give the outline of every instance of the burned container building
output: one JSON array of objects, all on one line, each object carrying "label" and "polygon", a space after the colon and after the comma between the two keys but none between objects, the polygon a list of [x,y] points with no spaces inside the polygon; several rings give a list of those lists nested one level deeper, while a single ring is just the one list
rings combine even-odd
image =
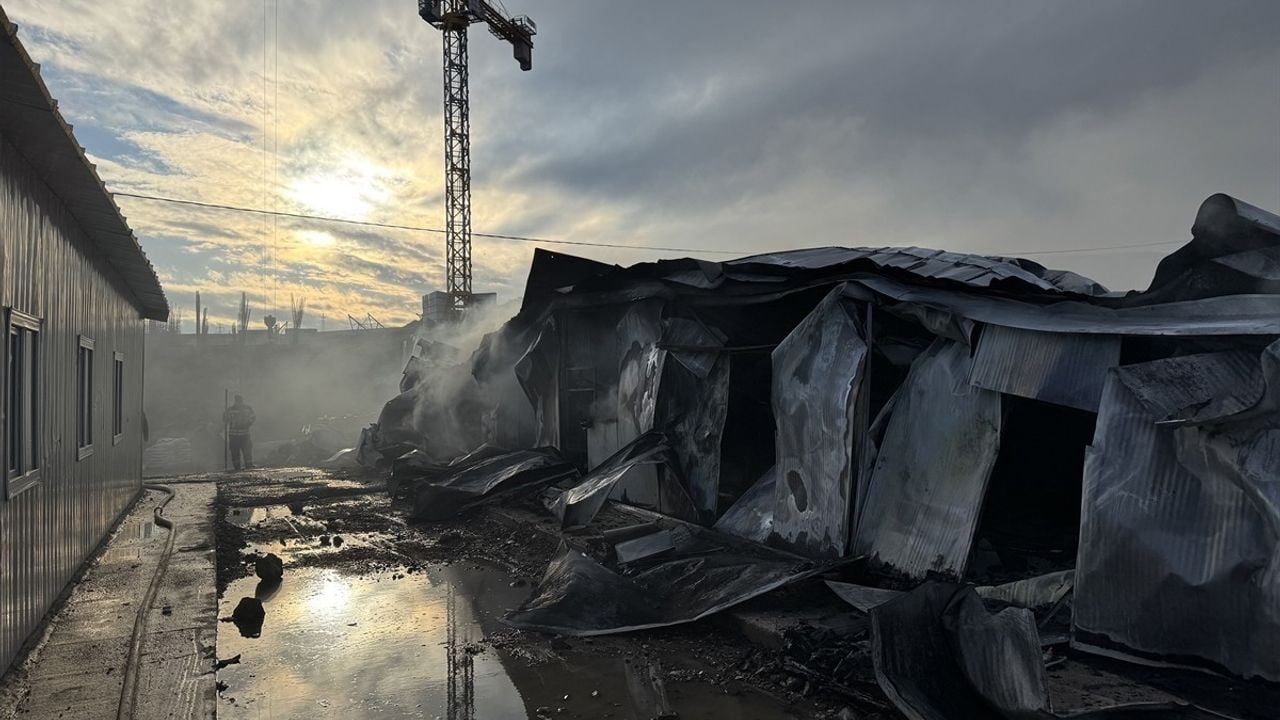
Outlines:
[{"label": "burned container building", "polygon": [[[1189,244],[1162,260],[1149,290],[1115,294],[1086,278],[1025,260],[909,248],[820,248],[771,253],[723,262],[666,260],[623,268],[545,251],[535,253],[520,313],[484,341],[444,398],[408,384],[365,440],[394,468],[397,457],[467,465],[477,447],[491,468],[500,450],[540,449],[586,474],[560,483],[550,506],[566,528],[587,524],[607,497],[814,562],[856,563],[861,581],[886,595],[930,581],[1073,590],[1072,643],[1077,647],[1141,661],[1174,661],[1248,677],[1280,681],[1280,263],[1280,217],[1225,195],[1214,195],[1198,209]],[[546,597],[517,614],[517,624],[572,632],[573,619],[545,617],[568,607]],[[584,620],[582,634],[662,624],[637,608],[643,619]],[[568,556],[547,572],[565,598],[583,559]],[[690,620],[732,601],[719,597],[697,606],[663,595]],[[759,580],[771,587],[805,575],[781,562],[779,572]],[[443,445],[430,436],[448,425],[456,435]]]},{"label": "burned container building", "polygon": [[16,28],[0,10],[0,219],[0,288],[5,326],[3,405],[5,472],[0,508],[0,666],[7,668],[74,574],[140,492],[144,426],[142,407],[144,319],[165,320],[169,309],[157,276],[96,172],[59,113],[34,64],[16,37]]}]

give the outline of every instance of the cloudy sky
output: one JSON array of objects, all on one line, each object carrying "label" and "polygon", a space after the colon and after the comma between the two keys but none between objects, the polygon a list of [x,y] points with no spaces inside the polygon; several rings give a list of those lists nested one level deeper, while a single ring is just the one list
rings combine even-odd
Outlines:
[{"label": "cloudy sky", "polygon": [[[815,245],[918,245],[981,253],[1017,254],[1087,274],[1115,289],[1145,287],[1159,258],[1185,240],[1199,201],[1220,190],[1275,211],[1280,208],[1280,6],[1275,0],[926,1],[592,0],[504,0],[538,22],[533,72],[521,73],[505,44],[474,27],[471,42],[474,229],[563,240],[680,247],[706,258]],[[110,188],[119,191],[390,223],[443,227],[440,34],[418,19],[412,0],[228,0],[5,0],[4,7]],[[413,319],[422,292],[443,286],[443,237],[197,209],[121,197],[119,201],[190,329],[195,290],[212,299],[211,325],[230,320],[241,289],[284,318],[291,296],[306,296],[310,326],[344,327],[347,314],[372,314],[388,324]],[[477,239],[474,246],[476,289],[517,297],[535,244]],[[658,258],[653,250],[575,249],[576,253],[624,265]]]}]

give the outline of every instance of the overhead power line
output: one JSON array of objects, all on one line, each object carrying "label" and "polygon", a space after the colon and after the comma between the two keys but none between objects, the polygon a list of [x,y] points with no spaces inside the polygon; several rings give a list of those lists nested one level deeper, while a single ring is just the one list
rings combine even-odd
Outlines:
[{"label": "overhead power line", "polygon": [[[374,222],[246,207],[126,192],[113,192],[116,196],[220,210],[369,227],[441,234],[447,233],[444,229],[404,224]],[[494,233],[472,232],[473,237],[533,243],[670,252],[742,255],[741,251],[719,250],[661,246],[562,240]],[[985,252],[989,255],[1026,257],[1031,256],[1087,253],[1182,244],[1184,240],[1173,240],[1103,246],[1035,251]]]},{"label": "overhead power line", "polygon": [[999,255],[1014,254],[1025,256],[1068,254],[1107,251],[1172,245],[1187,242],[1184,240],[1173,240],[1169,241],[1157,241],[1141,243],[1125,244],[1074,249],[1063,249],[1014,253],[994,253]]},{"label": "overhead power line", "polygon": [[[269,215],[315,221],[328,222],[360,226],[442,234],[447,233],[444,229],[402,224],[374,222],[261,209],[125,192],[114,192],[117,196],[199,207],[209,209]],[[739,255],[739,251],[734,251],[607,243],[548,239],[504,234],[473,232],[472,236],[493,239],[545,244],[550,244],[675,252],[710,253]]]}]

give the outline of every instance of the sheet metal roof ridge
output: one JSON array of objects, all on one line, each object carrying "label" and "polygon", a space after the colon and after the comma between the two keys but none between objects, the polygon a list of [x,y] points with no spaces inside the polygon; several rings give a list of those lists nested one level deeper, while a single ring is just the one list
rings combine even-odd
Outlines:
[{"label": "sheet metal roof ridge", "polygon": [[[950,268],[974,268],[971,278],[977,279],[985,272],[1000,280],[1017,279],[1050,292],[1068,292],[1083,294],[1055,283],[1051,278],[1069,275],[1101,288],[1096,282],[1073,273],[1048,268],[1032,260],[995,255],[988,255],[914,246],[856,247],[835,246],[824,246],[763,253],[724,261],[729,266],[754,264],[773,265],[801,270],[817,270],[863,259],[888,267],[895,267],[927,276],[947,277],[930,274],[929,268],[935,264]],[[831,256],[826,264],[816,264],[812,261],[824,255]]]},{"label": "sheet metal roof ridge", "polygon": [[[86,222],[84,214],[93,210],[77,209],[71,199],[58,195],[85,235],[102,251],[104,259],[117,273],[133,295],[135,303],[145,319],[167,320],[170,308],[157,274],[110,192],[74,135],[71,125],[61,116],[56,101],[52,96],[39,71],[39,64],[33,61],[18,36],[18,26],[10,21],[4,9],[0,6],[0,25],[4,30],[4,38],[13,49],[30,76],[32,82],[45,107],[34,109],[48,112],[83,168],[86,176],[80,180],[89,180],[111,209],[107,222],[118,227],[95,229],[95,223]],[[121,251],[135,261],[132,265],[118,262]],[[127,247],[121,247],[125,242],[123,236],[128,237]]]},{"label": "sheet metal roof ridge", "polygon": [[[560,295],[618,289],[623,286],[640,287],[646,282],[671,285],[681,296],[751,294],[742,287],[788,282],[813,284],[814,280],[835,280],[871,270],[885,276],[899,277],[916,285],[959,287],[969,292],[1014,297],[1029,301],[1051,302],[1069,298],[1087,301],[1112,299],[1099,284],[1072,272],[1047,269],[1028,261],[963,254],[927,248],[853,248],[830,246],[787,250],[724,261],[709,261],[686,257],[643,262],[624,267],[619,266],[559,289]],[[1035,272],[1024,265],[1034,265]]]}]

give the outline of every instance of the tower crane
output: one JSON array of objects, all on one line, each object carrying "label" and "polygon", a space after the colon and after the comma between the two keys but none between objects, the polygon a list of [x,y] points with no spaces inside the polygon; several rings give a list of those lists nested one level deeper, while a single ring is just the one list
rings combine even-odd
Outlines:
[{"label": "tower crane", "polygon": [[474,23],[485,23],[491,34],[512,44],[514,57],[523,71],[531,70],[532,36],[536,34],[536,24],[526,16],[508,16],[485,0],[418,0],[419,16],[443,34],[443,65],[445,144],[446,285],[455,314],[469,306],[472,300],[470,160],[469,133],[468,52],[468,27]]}]

